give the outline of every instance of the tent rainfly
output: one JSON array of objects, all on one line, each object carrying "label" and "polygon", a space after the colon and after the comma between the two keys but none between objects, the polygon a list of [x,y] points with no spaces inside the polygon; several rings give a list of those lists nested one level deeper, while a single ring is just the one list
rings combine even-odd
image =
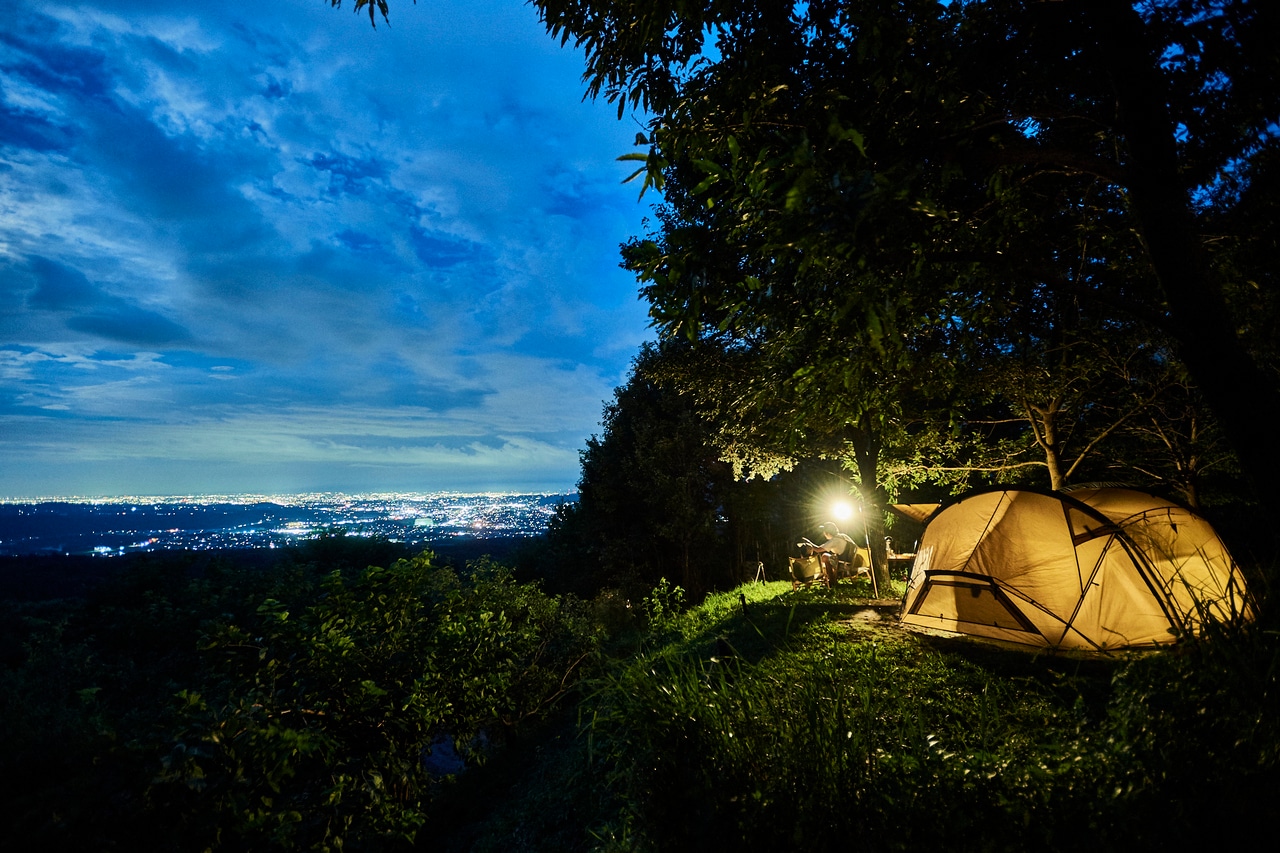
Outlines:
[{"label": "tent rainfly", "polygon": [[1064,493],[1018,488],[998,488],[973,492],[940,509],[928,523],[916,554],[903,604],[903,623],[1054,649],[1108,650],[1171,643],[1182,632],[1197,633],[1206,620],[1254,619],[1241,571],[1209,523],[1191,510],[1141,491],[1123,488],[1080,489]]},{"label": "tent rainfly", "polygon": [[941,506],[937,503],[917,503],[913,504],[891,504],[888,508],[896,514],[910,521],[918,523],[925,523],[930,516]]}]

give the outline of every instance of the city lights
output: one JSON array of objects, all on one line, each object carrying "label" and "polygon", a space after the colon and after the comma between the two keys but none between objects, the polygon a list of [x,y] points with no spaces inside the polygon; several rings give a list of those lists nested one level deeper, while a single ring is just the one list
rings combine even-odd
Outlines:
[{"label": "city lights", "polygon": [[542,535],[557,505],[577,499],[569,494],[514,494],[398,493],[357,495],[322,493],[275,496],[252,495],[184,496],[149,498],[132,496],[112,500],[65,498],[31,502],[0,502],[0,555],[54,553],[114,555],[143,550],[209,550],[281,547],[331,531],[340,531],[347,536],[374,537],[415,545],[458,539],[501,539]]}]

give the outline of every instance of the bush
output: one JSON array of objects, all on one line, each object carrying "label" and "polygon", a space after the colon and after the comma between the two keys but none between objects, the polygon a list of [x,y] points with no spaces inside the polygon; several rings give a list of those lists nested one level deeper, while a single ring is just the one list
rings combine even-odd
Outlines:
[{"label": "bush", "polygon": [[[65,606],[56,621],[42,620],[49,608],[26,607],[25,652],[0,674],[0,719],[10,736],[3,760],[9,840],[20,847],[101,849],[391,849],[408,846],[431,816],[431,807],[463,768],[477,768],[517,733],[545,718],[571,693],[599,641],[583,603],[516,582],[505,568],[481,560],[462,572],[436,565],[429,553],[381,567],[353,568],[360,555],[341,547],[332,563],[314,549],[249,571],[218,563],[194,571],[180,558],[151,562],[119,577],[84,604]],[[461,757],[454,767],[438,760],[443,751]]]},{"label": "bush", "polygon": [[384,568],[370,567],[351,579],[336,571],[325,580],[315,601],[296,614],[274,598],[263,602],[252,625],[223,624],[210,633],[205,649],[220,677],[202,691],[178,694],[182,723],[150,795],[157,817],[178,820],[180,837],[252,847],[272,845],[321,849],[364,849],[411,841],[426,821],[434,790],[442,781],[427,762],[432,749],[457,752],[468,766],[476,766],[519,724],[546,714],[571,688],[595,641],[580,605],[514,582],[504,569],[485,564],[463,577],[423,556]]}]

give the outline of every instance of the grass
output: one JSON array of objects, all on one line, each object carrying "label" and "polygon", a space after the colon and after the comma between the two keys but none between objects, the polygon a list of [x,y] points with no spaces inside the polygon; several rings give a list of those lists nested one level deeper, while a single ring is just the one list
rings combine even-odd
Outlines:
[{"label": "grass", "polygon": [[534,783],[506,789],[502,808],[470,843],[474,850],[668,850],[707,846],[731,850],[832,849],[912,850],[943,845],[951,850],[1078,849],[1086,845],[1184,846],[1191,840],[1216,843],[1242,835],[1258,815],[1268,814],[1278,778],[1280,645],[1275,635],[1255,628],[1165,653],[1085,660],[973,645],[946,645],[899,629],[863,597],[870,591],[845,583],[832,590],[798,590],[778,583],[747,585],[652,626],[633,654],[615,660],[592,683],[577,709],[577,732],[526,768]]},{"label": "grass", "polygon": [[[246,849],[245,810],[235,804],[242,781],[264,791],[264,808],[291,797],[311,814],[329,814],[335,802],[317,782],[338,767],[366,767],[360,779],[375,787],[396,761],[415,779],[428,726],[419,725],[422,707],[453,706],[448,732],[459,734],[459,719],[493,735],[484,761],[455,777],[422,777],[419,788],[389,786],[376,815],[357,801],[341,815],[362,830],[343,840],[347,850],[538,851],[792,850],[999,850],[1172,849],[1246,842],[1280,788],[1280,634],[1259,625],[1210,625],[1206,636],[1159,653],[1090,658],[1026,651],[902,631],[892,598],[873,600],[866,582],[793,590],[788,583],[748,584],[687,609],[669,584],[634,604],[618,594],[570,606],[480,570],[463,579],[426,564],[333,577],[322,567],[289,563],[272,573],[211,567],[200,573],[147,571],[74,606],[36,602],[8,608],[12,649],[0,677],[9,837],[31,849],[199,849],[193,829],[203,829],[211,849]],[[223,721],[172,703],[173,694],[215,696],[239,670],[247,668],[245,700],[219,702],[243,763],[224,773],[207,756]],[[520,724],[500,727],[480,701],[525,691],[537,674],[558,700]],[[347,738],[324,769],[298,756],[303,733]],[[378,815],[423,824],[416,837],[368,831]],[[371,674],[345,675],[383,644],[389,652],[373,669],[386,687],[370,692]],[[408,605],[423,597],[451,606],[423,622]],[[234,626],[245,625],[256,655],[224,657],[211,651],[244,647]],[[493,683],[517,648],[528,652],[507,683]],[[418,704],[377,698],[410,684]],[[291,603],[295,616],[282,622],[263,598]],[[539,613],[553,620],[561,644],[527,618]],[[271,849],[313,849],[297,832]],[[271,706],[282,726],[248,726]]]}]

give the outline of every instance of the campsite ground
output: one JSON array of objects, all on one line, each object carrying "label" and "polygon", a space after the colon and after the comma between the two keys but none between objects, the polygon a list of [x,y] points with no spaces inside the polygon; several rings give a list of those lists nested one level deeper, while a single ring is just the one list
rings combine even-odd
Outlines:
[{"label": "campsite ground", "polygon": [[900,627],[895,599],[869,599],[864,584],[843,583],[832,590],[791,590],[787,584],[749,584],[630,636],[615,635],[615,663],[597,676],[579,704],[544,736],[500,759],[501,770],[461,781],[447,803],[470,802],[443,836],[455,850],[665,850],[712,844],[718,849],[917,849],[941,844],[952,850],[1077,849],[1087,844],[1186,845],[1245,835],[1249,811],[1269,803],[1280,779],[1276,636],[1248,629],[1166,651],[1087,656],[1055,654]]},{"label": "campsite ground", "polygon": [[[81,597],[79,579],[56,598],[0,597],[6,643],[0,666],[0,718],[8,739],[0,757],[0,815],[14,849],[336,849],[334,831],[345,831],[344,850],[557,851],[924,849],[974,850],[1188,847],[1245,840],[1280,788],[1280,635],[1268,626],[1213,626],[1207,637],[1162,652],[1094,657],[1054,655],[899,628],[895,597],[872,599],[866,581],[793,591],[788,583],[748,584],[685,609],[669,584],[634,602],[608,592],[589,602],[551,596],[483,561],[458,573],[423,556],[385,568],[379,543],[319,540],[264,565],[176,557],[132,563]],[[443,734],[455,734],[472,765],[454,777],[430,776],[423,752]]]}]

